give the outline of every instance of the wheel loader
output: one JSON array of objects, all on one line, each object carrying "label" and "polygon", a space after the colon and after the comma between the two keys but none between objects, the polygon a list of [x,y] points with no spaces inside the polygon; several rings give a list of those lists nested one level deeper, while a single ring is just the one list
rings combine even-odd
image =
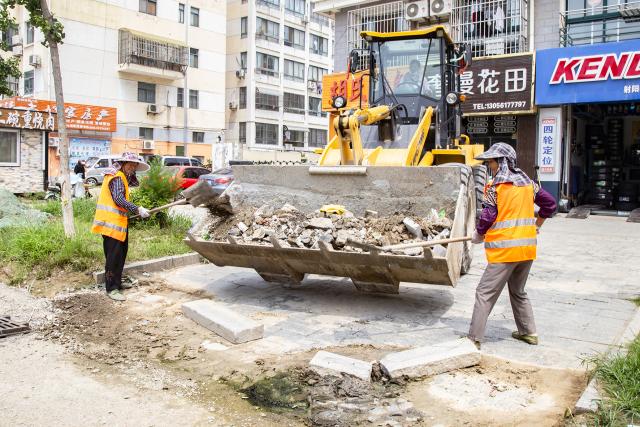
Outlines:
[{"label": "wheel loader", "polygon": [[[356,50],[350,54],[347,72],[342,74],[353,83],[357,74],[368,79],[368,92],[356,99],[348,90],[332,87],[329,75],[323,79],[323,110],[337,113],[331,124],[336,134],[324,149],[317,165],[309,166],[298,165],[284,166],[265,165],[233,166],[234,182],[223,196],[228,197],[233,207],[246,206],[279,208],[288,203],[305,213],[311,213],[328,204],[342,205],[359,217],[367,210],[376,211],[381,218],[397,214],[427,216],[432,209],[447,212],[453,223],[450,238],[469,236],[476,225],[476,208],[482,200],[486,167],[472,158],[484,151],[483,145],[471,145],[467,136],[460,134],[462,112],[460,106],[465,98],[460,89],[460,75],[472,62],[470,46],[453,42],[443,26],[436,26],[425,30],[388,33],[364,31],[361,35],[370,47],[362,57]],[[444,257],[427,248],[420,257],[374,251],[352,252],[334,250],[330,244],[319,242],[319,249],[281,247],[274,238],[271,246],[244,244],[231,237],[229,243],[213,242],[200,238],[204,225],[196,224],[185,240],[186,244],[216,265],[252,268],[266,281],[300,285],[306,274],[348,277],[360,291],[398,293],[400,282],[434,284],[456,286],[459,276],[469,269],[473,253],[470,241],[448,244]],[[369,64],[365,70],[358,70],[358,65]]]}]

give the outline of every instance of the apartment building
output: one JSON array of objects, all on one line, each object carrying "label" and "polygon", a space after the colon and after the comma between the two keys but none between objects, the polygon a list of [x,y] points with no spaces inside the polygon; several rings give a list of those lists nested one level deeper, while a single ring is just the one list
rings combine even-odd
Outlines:
[{"label": "apartment building", "polygon": [[[225,2],[190,1],[189,5],[171,0],[73,0],[66,2],[51,2],[52,11],[64,26],[65,38],[63,44],[59,45],[65,102],[117,112],[116,124],[111,128],[101,129],[91,125],[70,127],[70,141],[79,145],[81,150],[71,147],[72,156],[98,140],[101,150],[118,154],[124,151],[135,151],[146,157],[155,154],[182,154],[184,150],[184,109],[187,108],[187,154],[199,157],[204,161],[211,160],[212,144],[224,141],[226,103],[224,83],[226,48],[226,6]],[[2,56],[18,56],[24,77],[12,83],[20,100],[55,100],[49,50],[42,45],[43,35],[29,24],[27,12],[22,6],[11,12],[18,22],[18,27],[5,33],[2,37],[13,47]],[[83,120],[97,124],[98,114],[76,108],[67,112],[68,124]],[[184,92],[185,78],[188,74],[188,93]],[[52,152],[51,159],[54,164],[57,157]],[[50,172],[55,176],[55,164]],[[185,32],[188,27],[188,44]]]},{"label": "apartment building", "polygon": [[249,150],[277,150],[293,152],[310,152],[327,145],[329,118],[321,110],[322,76],[333,72],[333,20],[314,13],[314,4],[307,0],[232,0],[227,3],[226,141],[244,143]]}]

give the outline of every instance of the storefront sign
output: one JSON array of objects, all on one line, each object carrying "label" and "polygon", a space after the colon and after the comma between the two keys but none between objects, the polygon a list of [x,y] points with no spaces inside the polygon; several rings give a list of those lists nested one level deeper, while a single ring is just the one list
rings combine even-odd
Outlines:
[{"label": "storefront sign", "polygon": [[640,100],[640,63],[640,39],[628,41],[543,50],[537,52],[536,79],[536,105],[552,105]]},{"label": "storefront sign", "polygon": [[479,115],[533,113],[533,92],[532,87],[533,83],[534,57],[533,53],[478,58],[473,60],[472,66],[461,74],[461,93],[465,95],[466,99],[461,105],[464,114],[468,116]]},{"label": "storefront sign", "polygon": [[555,152],[557,144],[556,138],[557,118],[545,118],[541,120],[542,129],[541,142],[539,145],[540,173],[553,173],[555,169],[555,160],[556,154]]},{"label": "storefront sign", "polygon": [[[116,108],[96,106],[80,104],[65,103],[65,109],[66,125],[68,129],[88,130],[108,132],[116,132]],[[47,111],[47,108],[56,114],[57,110],[55,101],[50,101],[27,98],[14,97],[0,101],[0,107],[22,109],[26,109],[34,111]]]},{"label": "storefront sign", "polygon": [[344,72],[326,75],[323,76],[322,89],[322,111],[338,111],[328,103],[337,96],[343,96],[347,99],[347,104],[346,108],[359,108],[361,104],[363,108],[368,105],[369,84],[368,83],[369,78],[368,71],[356,73],[353,77],[350,73],[347,78]]},{"label": "storefront sign", "polygon": [[72,171],[79,160],[86,160],[90,157],[106,155],[110,155],[110,140],[98,139],[90,139],[71,137],[69,140],[70,149],[69,151],[70,167]]},{"label": "storefront sign", "polygon": [[0,108],[0,127],[5,128],[32,130],[40,130],[57,131],[57,123],[56,114],[49,111],[40,111],[22,110],[6,108]]}]

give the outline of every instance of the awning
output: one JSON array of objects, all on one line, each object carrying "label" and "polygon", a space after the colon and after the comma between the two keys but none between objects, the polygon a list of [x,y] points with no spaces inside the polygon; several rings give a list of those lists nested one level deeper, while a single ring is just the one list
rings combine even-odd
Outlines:
[{"label": "awning", "polygon": [[129,32],[133,35],[142,38],[153,40],[155,41],[167,43],[184,47],[189,47],[186,43],[178,40],[166,38],[159,36],[146,33],[138,31],[125,28],[121,28],[120,30]]},{"label": "awning", "polygon": [[278,96],[282,96],[282,92],[279,90],[274,88],[270,88],[260,87],[256,86],[255,90],[257,94],[258,93],[273,95]]},{"label": "awning", "polygon": [[329,14],[339,12],[343,8],[354,6],[360,6],[375,2],[377,0],[320,0],[315,2],[314,1],[315,7],[313,12],[334,19],[335,17]]}]

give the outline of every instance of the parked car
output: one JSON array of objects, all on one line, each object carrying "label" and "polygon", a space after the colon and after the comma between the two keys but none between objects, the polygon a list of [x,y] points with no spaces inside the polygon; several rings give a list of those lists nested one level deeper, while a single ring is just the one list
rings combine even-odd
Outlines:
[{"label": "parked car", "polygon": [[[210,170],[202,167],[186,166],[171,166],[167,168],[172,172],[172,174],[179,176],[182,180],[180,186],[180,188],[184,189],[188,188],[197,182],[200,176],[210,174],[211,172]],[[176,197],[176,199],[181,199],[182,197],[179,193]]]},{"label": "parked car", "polygon": [[204,167],[203,163],[199,160],[193,157],[177,156],[166,155],[162,156],[154,156],[149,158],[149,162],[159,158],[165,166],[191,166]]},{"label": "parked car", "polygon": [[229,186],[233,180],[233,174],[232,167],[228,166],[217,170],[205,175],[202,175],[198,178],[201,180],[206,180],[211,186],[218,195],[222,194]]},{"label": "parked car", "polygon": [[[85,172],[86,170],[85,182],[90,186],[96,186],[102,184],[104,177],[102,174],[106,169],[112,166],[113,161],[122,157],[122,154],[113,154],[111,155],[106,155],[88,158],[85,163]],[[143,161],[142,157],[138,156],[141,161]]]}]

